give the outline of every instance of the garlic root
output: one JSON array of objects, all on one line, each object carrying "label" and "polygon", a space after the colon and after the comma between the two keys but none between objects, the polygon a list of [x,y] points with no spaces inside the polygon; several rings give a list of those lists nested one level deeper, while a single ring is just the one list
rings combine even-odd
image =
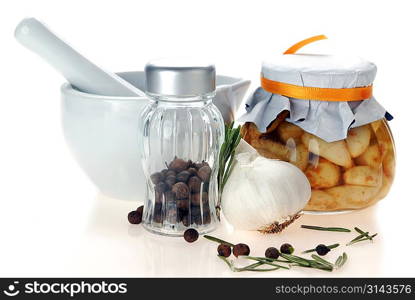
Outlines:
[{"label": "garlic root", "polygon": [[271,224],[259,229],[258,231],[264,234],[270,234],[279,233],[282,231],[291,224],[303,214],[300,212],[290,217],[288,217],[290,218],[282,223],[277,222],[271,223]]}]

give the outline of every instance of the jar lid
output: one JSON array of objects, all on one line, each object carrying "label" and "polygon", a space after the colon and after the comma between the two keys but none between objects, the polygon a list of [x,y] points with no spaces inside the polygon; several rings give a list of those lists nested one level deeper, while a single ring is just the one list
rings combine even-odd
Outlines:
[{"label": "jar lid", "polygon": [[371,85],[375,78],[377,69],[375,64],[359,57],[352,57],[336,55],[297,54],[286,54],[277,56],[269,60],[263,61],[261,73],[263,77],[270,80],[298,86],[308,87],[341,89],[350,88],[363,87]]},{"label": "jar lid", "polygon": [[207,94],[214,92],[216,87],[215,79],[216,75],[215,66],[212,64],[189,58],[175,58],[171,59],[163,59],[151,61],[145,66],[146,80],[146,92],[153,95],[174,96],[180,96],[189,97]]}]

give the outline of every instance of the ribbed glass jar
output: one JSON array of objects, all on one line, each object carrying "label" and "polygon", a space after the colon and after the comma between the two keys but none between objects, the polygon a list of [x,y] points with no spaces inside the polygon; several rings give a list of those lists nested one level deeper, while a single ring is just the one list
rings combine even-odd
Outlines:
[{"label": "ribbed glass jar", "polygon": [[142,163],[144,172],[147,179],[143,219],[143,225],[149,231],[163,235],[182,236],[185,230],[191,227],[196,229],[202,234],[213,230],[216,226],[217,221],[215,207],[218,197],[217,175],[218,171],[218,157],[224,134],[224,125],[222,117],[218,109],[212,104],[213,92],[199,96],[183,97],[150,96],[150,101],[142,115],[143,139]]}]

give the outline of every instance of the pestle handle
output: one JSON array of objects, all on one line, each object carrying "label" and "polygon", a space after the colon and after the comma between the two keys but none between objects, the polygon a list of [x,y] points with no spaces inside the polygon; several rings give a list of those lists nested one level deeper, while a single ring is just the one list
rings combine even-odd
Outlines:
[{"label": "pestle handle", "polygon": [[15,37],[21,44],[39,55],[62,74],[69,82],[72,85],[83,92],[108,96],[114,96],[131,97],[144,96],[143,92],[126,81],[117,75],[103,70],[94,64],[83,56],[49,30],[46,26],[34,18],[26,18],[21,21],[16,28],[15,33]]}]

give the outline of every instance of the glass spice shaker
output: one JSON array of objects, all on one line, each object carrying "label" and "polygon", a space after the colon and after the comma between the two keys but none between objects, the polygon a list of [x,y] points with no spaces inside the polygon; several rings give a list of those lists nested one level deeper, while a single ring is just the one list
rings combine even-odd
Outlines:
[{"label": "glass spice shaker", "polygon": [[175,236],[182,236],[185,230],[191,227],[197,229],[201,234],[214,230],[217,222],[215,207],[218,197],[217,175],[219,150],[224,138],[224,123],[220,112],[212,102],[215,92],[215,66],[210,64],[200,64],[187,60],[164,60],[148,62],[145,69],[146,75],[146,92],[150,100],[142,115],[141,131],[143,135],[142,150],[142,166],[147,179],[143,218],[143,225],[148,231],[162,235]]}]

